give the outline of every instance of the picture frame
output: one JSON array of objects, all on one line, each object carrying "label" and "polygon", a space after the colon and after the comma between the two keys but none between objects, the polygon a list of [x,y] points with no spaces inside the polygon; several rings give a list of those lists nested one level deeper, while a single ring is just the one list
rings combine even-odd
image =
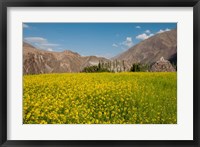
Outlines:
[{"label": "picture frame", "polygon": [[[183,146],[191,147],[193,146],[197,147],[200,146],[199,141],[200,126],[199,125],[200,120],[199,108],[200,104],[199,97],[199,70],[200,60],[199,58],[200,54],[199,50],[200,46],[199,44],[200,40],[199,38],[200,32],[199,26],[200,28],[200,4],[199,0],[173,0],[169,1],[163,0],[150,0],[152,1],[144,0],[86,0],[83,1],[79,0],[28,0],[30,1],[22,0],[6,0],[0,2],[0,10],[1,14],[0,19],[1,24],[0,31],[1,32],[0,39],[0,64],[1,74],[0,91],[0,102],[1,106],[0,113],[0,145],[3,146],[67,146],[139,146],[143,147],[148,146],[168,146],[172,147]],[[9,123],[7,120],[8,105],[7,96],[8,98],[7,88],[9,79],[8,78],[7,57],[9,53],[7,50],[7,8],[10,7],[193,7],[193,46],[194,44],[193,51],[193,106],[193,140],[59,140],[61,141],[55,140],[7,140],[7,124]]]}]

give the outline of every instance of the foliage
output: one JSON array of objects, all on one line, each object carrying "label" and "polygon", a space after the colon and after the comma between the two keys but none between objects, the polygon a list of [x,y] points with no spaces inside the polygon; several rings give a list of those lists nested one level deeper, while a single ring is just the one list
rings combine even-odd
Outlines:
[{"label": "foliage", "polygon": [[25,75],[23,78],[23,123],[26,124],[177,124],[177,78],[176,73],[130,73],[124,73],[77,73],[57,74]]},{"label": "foliage", "polygon": [[173,62],[171,63],[172,65],[175,69],[177,72],[177,64]]},{"label": "foliage", "polygon": [[107,68],[103,67],[102,68],[100,64],[97,66],[93,65],[95,66],[90,66],[86,67],[81,71],[83,72],[89,73],[96,72],[110,72]]},{"label": "foliage", "polygon": [[144,72],[149,71],[150,67],[148,64],[134,63],[131,68],[130,71],[133,72]]}]

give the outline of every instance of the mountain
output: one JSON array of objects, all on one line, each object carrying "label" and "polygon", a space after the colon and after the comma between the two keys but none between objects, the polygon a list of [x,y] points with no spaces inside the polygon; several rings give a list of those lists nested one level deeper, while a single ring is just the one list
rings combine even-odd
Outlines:
[{"label": "mountain", "polygon": [[160,59],[162,57],[164,57],[164,59],[168,60],[176,64],[177,60],[177,29],[173,29],[175,30],[168,31],[161,33],[155,35],[147,39],[132,47],[126,51],[111,59],[116,60],[122,60],[126,61],[127,64],[129,64],[129,68],[133,63],[141,63],[150,64],[154,63]]},{"label": "mountain", "polygon": [[167,60],[168,60],[172,63],[176,64],[177,60],[177,29],[157,34],[141,42],[115,57],[110,60],[102,57],[92,56],[81,56],[80,54],[67,50],[60,52],[54,52],[42,50],[38,49],[27,43],[23,42],[23,70],[24,74],[29,74],[52,73],[76,72],[82,71],[86,67],[96,65],[100,62],[105,66],[111,70],[116,72],[121,71],[125,71],[130,70],[133,63],[139,63],[152,64],[158,61],[162,57]]},{"label": "mountain", "polygon": [[23,45],[23,73],[26,74],[31,74],[50,73],[55,73],[74,72],[80,72],[84,67],[94,65],[98,65],[98,64],[100,60],[105,62],[110,60],[102,57],[90,56],[82,56],[77,53],[67,50],[66,50],[62,52],[54,52],[42,50],[36,48],[29,44],[24,42]]}]

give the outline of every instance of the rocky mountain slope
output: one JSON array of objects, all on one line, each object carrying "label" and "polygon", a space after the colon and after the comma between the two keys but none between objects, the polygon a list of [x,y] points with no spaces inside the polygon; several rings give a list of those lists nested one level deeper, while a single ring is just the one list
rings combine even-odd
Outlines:
[{"label": "rocky mountain slope", "polygon": [[50,73],[55,73],[74,72],[80,72],[84,67],[94,65],[98,65],[99,61],[108,61],[108,59],[101,57],[91,56],[87,56],[83,57],[77,53],[67,50],[66,50],[62,52],[53,52],[36,49],[36,48],[24,42],[23,45],[23,70],[24,74],[31,74]]},{"label": "rocky mountain slope", "polygon": [[163,33],[157,34],[143,41],[124,52],[117,56],[112,59],[123,60],[127,61],[128,64],[131,65],[134,63],[142,63],[151,64],[156,62],[157,61],[162,57],[164,57],[164,59],[174,62],[176,65],[177,59],[177,29],[173,29],[175,30],[168,31]]}]

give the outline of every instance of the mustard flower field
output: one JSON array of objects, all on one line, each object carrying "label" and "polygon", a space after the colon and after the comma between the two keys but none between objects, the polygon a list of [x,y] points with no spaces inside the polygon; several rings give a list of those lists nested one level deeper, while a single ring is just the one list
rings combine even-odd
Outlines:
[{"label": "mustard flower field", "polygon": [[53,74],[29,75],[23,75],[23,123],[26,124],[177,124],[177,77],[176,72],[154,73],[156,72],[127,72],[121,73],[75,73]]}]

